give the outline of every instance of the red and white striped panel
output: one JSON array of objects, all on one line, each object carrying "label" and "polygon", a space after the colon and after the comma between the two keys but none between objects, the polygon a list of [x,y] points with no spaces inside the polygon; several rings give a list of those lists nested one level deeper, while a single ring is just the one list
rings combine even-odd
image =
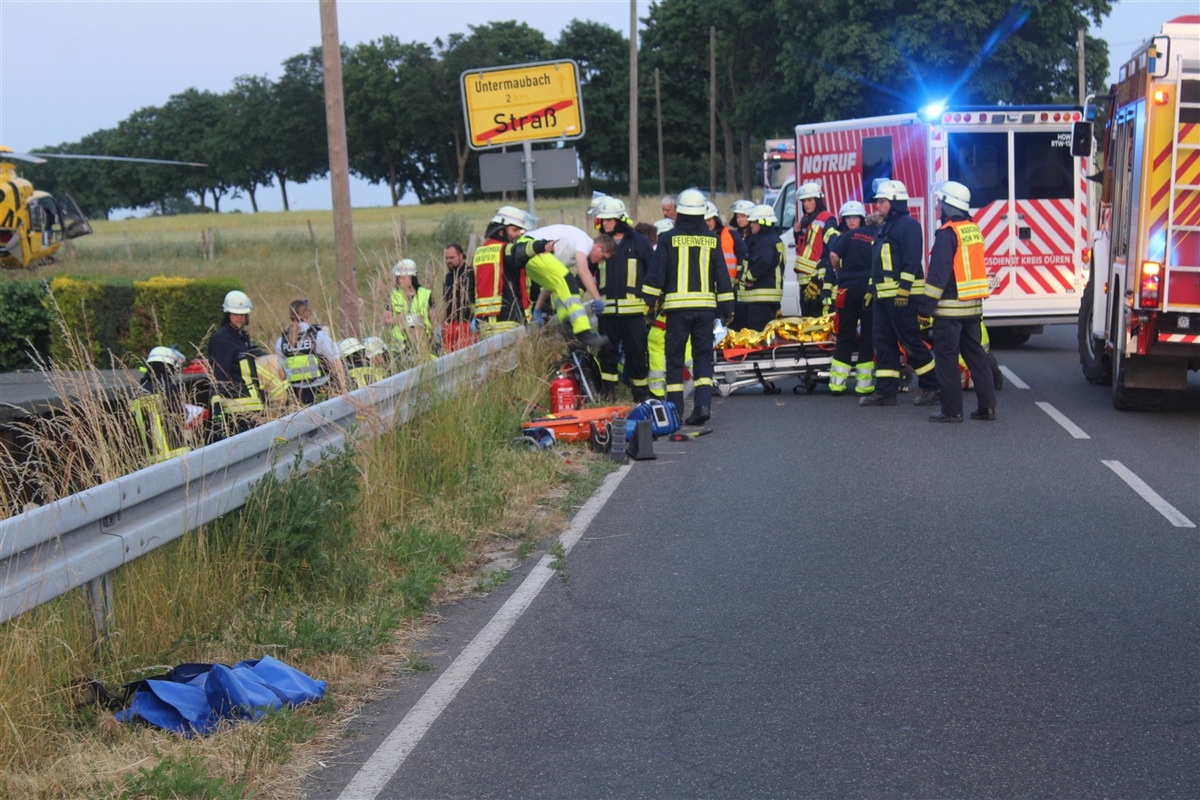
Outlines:
[{"label": "red and white striped panel", "polygon": [[1178,334],[1158,333],[1158,342],[1171,343],[1194,344],[1200,344],[1200,334]]}]

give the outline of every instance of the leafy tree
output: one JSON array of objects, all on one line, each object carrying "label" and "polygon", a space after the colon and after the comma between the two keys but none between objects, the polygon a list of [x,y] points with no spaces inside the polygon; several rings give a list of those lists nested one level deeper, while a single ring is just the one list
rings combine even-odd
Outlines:
[{"label": "leafy tree", "polygon": [[329,171],[324,99],[322,53],[318,46],[307,53],[291,57],[283,63],[284,73],[273,86],[273,102],[266,117],[271,128],[274,147],[265,166],[279,184],[284,210],[289,210],[286,185],[289,180],[300,183],[326,175]]},{"label": "leafy tree", "polygon": [[628,119],[629,41],[617,31],[603,24],[573,20],[563,31],[553,50],[553,59],[574,59],[579,67],[580,88],[586,136],[574,142],[583,170],[583,195],[591,196],[593,170],[610,177],[624,174],[628,167]]},{"label": "leafy tree", "polygon": [[231,186],[246,192],[254,212],[258,211],[256,192],[259,187],[269,186],[272,182],[272,174],[269,166],[276,146],[272,121],[279,113],[272,107],[277,99],[271,83],[265,76],[241,76],[235,79],[233,88],[223,96],[224,110],[213,132],[211,158],[216,169]]},{"label": "leafy tree", "polygon": [[[213,160],[216,132],[225,113],[226,104],[220,96],[214,93],[189,89],[182,93],[172,96],[160,112],[155,131],[161,141],[161,151],[166,159],[198,163],[208,163]],[[189,191],[197,194],[203,207],[205,195],[211,192],[214,200],[214,210],[219,210],[219,198],[230,191],[231,185],[211,163],[207,168],[167,165],[147,165],[146,169],[156,171],[163,182],[172,187],[167,193],[168,197],[180,198]],[[177,209],[193,207],[190,203],[174,202],[170,206]],[[164,204],[159,211],[165,214],[167,210]]]}]

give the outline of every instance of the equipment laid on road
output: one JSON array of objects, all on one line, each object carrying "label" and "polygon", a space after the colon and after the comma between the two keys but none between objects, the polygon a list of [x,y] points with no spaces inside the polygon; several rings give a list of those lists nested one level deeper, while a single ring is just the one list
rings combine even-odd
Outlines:
[{"label": "equipment laid on road", "polygon": [[[1163,25],[1162,31],[1137,49],[1121,71],[1122,80],[1112,88],[1103,134],[1105,167],[1088,279],[1077,319],[1080,361],[1088,382],[1111,385],[1113,406],[1121,410],[1158,410],[1164,390],[1186,390],[1189,371],[1200,370],[1200,18],[1186,15]],[[1092,123],[1079,123],[1072,135],[1073,152],[1091,155]]]},{"label": "equipment laid on road", "polygon": [[677,442],[687,441],[712,433],[714,429],[708,428],[704,428],[698,430],[685,433],[678,433],[672,434],[669,438],[670,441]]}]

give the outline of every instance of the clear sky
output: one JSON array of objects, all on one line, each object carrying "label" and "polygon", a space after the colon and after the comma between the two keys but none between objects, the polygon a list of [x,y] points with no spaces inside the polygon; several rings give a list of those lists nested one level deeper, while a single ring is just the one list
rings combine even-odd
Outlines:
[{"label": "clear sky", "polygon": [[[97,130],[114,126],[137,109],[164,104],[170,96],[190,88],[224,93],[238,75],[279,77],[283,60],[320,44],[319,6],[315,0],[0,0],[0,142],[19,152],[77,140]],[[392,33],[402,41],[431,41],[454,32],[467,32],[467,25],[514,19],[527,22],[553,41],[573,18],[595,20],[628,34],[630,0],[338,0],[339,37],[350,46]],[[1112,74],[1135,46],[1158,30],[1162,21],[1198,11],[1196,0],[1120,0],[1097,33],[1109,43]],[[328,181],[315,181],[304,186],[288,186],[292,209],[330,207]],[[352,180],[352,201],[355,206],[388,205],[387,188]],[[277,187],[258,190],[260,208],[270,210],[282,207]],[[224,199],[222,209],[249,208],[249,202]],[[650,0],[638,0],[638,16],[648,13]]]}]

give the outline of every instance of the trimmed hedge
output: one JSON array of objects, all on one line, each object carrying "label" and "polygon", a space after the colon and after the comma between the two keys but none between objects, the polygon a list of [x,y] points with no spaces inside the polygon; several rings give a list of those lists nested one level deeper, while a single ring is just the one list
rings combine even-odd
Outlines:
[{"label": "trimmed hedge", "polygon": [[[127,352],[124,342],[127,335],[134,294],[132,281],[124,277],[101,281],[62,275],[50,280],[49,309],[61,319],[62,329],[54,326],[50,343],[51,359],[57,366],[83,368],[93,365],[100,369],[119,367]],[[85,355],[90,362],[79,363]],[[76,339],[82,352],[76,352],[76,343]],[[61,335],[64,330],[69,336]]]},{"label": "trimmed hedge", "polygon": [[13,281],[0,282],[0,373],[36,368],[39,360],[44,362],[50,355],[50,316],[43,302],[47,291],[46,283],[41,280]]},{"label": "trimmed hedge", "polygon": [[133,309],[125,345],[129,351],[143,355],[156,345],[175,345],[189,358],[196,356],[208,332],[220,319],[220,310],[225,294],[229,291],[243,287],[236,279],[195,279],[160,276],[134,283]]}]

